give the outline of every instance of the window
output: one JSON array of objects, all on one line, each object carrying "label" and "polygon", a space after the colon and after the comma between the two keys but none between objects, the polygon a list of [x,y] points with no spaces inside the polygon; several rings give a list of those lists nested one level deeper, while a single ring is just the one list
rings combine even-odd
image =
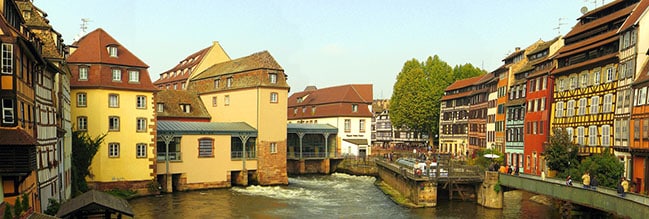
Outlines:
[{"label": "window", "polygon": [[130,70],[129,73],[129,82],[139,82],[139,71],[134,70]]},{"label": "window", "polygon": [[2,99],[2,123],[5,124],[12,124],[15,122],[14,109],[14,100],[12,99]]},{"label": "window", "polygon": [[608,125],[603,125],[602,128],[602,146],[610,146],[610,126]]},{"label": "window", "polygon": [[352,112],[358,112],[358,105],[356,104],[352,104]]},{"label": "window", "polygon": [[109,57],[117,57],[118,55],[117,46],[115,45],[111,45],[107,47],[109,55],[111,56]]},{"label": "window", "polygon": [[218,88],[219,88],[220,80],[221,79],[215,79],[213,83],[213,85],[215,89]]},{"label": "window", "polygon": [[563,111],[564,113],[563,107],[564,103],[562,102],[557,102],[556,106],[556,110],[555,115],[557,117],[563,117]]},{"label": "window", "polygon": [[645,140],[649,140],[649,118],[646,118],[642,120],[642,138]]},{"label": "window", "polygon": [[120,121],[119,117],[115,116],[110,116],[109,119],[109,131],[119,131],[120,127]]},{"label": "window", "polygon": [[557,90],[560,92],[564,90],[565,89],[563,81],[564,83],[565,79],[561,78],[563,79],[559,79],[557,82]]},{"label": "window", "polygon": [[351,130],[351,120],[349,119],[345,119],[344,122],[344,128],[345,132],[350,132]]},{"label": "window", "polygon": [[539,103],[540,107],[540,111],[544,111],[545,109],[545,99],[546,101],[545,97],[540,99],[540,105]]},{"label": "window", "polygon": [[81,117],[77,117],[77,124],[78,130],[83,131],[87,131],[87,117],[83,116],[79,116]]},{"label": "window", "polygon": [[613,67],[609,67],[608,69],[607,67],[606,74],[607,78],[607,82],[610,82],[614,80],[614,69]]},{"label": "window", "polygon": [[137,118],[136,123],[136,128],[137,132],[146,132],[147,130],[147,123],[146,118]]},{"label": "window", "polygon": [[539,134],[543,134],[544,132],[544,121],[540,121],[539,128]]},{"label": "window", "polygon": [[115,158],[119,157],[119,153],[120,147],[119,143],[109,143],[108,146],[109,144],[108,150],[109,148],[108,155],[111,158]]},{"label": "window", "polygon": [[1,73],[4,74],[13,74],[13,48],[13,44],[3,43],[2,44],[2,68]]},{"label": "window", "polygon": [[572,90],[578,88],[578,78],[577,76],[573,76],[571,77],[570,78],[570,90]]},{"label": "window", "polygon": [[574,116],[575,105],[575,101],[573,100],[569,100],[567,104],[567,116],[569,117]]},{"label": "window", "polygon": [[544,76],[542,80],[542,88],[543,90],[547,89],[547,76]]},{"label": "window", "polygon": [[584,127],[580,126],[581,127],[577,127],[577,144],[582,145],[584,145]]},{"label": "window", "polygon": [[568,127],[570,128],[566,128],[566,133],[567,131],[570,141],[573,142],[574,140],[574,136],[573,138],[574,131],[572,127]]},{"label": "window", "polygon": [[228,77],[226,81],[226,87],[230,88],[231,86],[232,88],[233,83],[233,79],[232,77]]},{"label": "window", "polygon": [[191,111],[191,105],[189,104],[180,104],[181,111],[185,113],[190,113]]},{"label": "window", "polygon": [[360,119],[359,124],[359,132],[364,133],[366,129],[365,126],[365,119]]},{"label": "window", "polygon": [[164,112],[164,103],[157,103],[157,112]]},{"label": "window", "polygon": [[593,75],[593,84],[596,85],[600,84],[601,76],[601,74],[599,70],[596,70]]},{"label": "window", "polygon": [[88,67],[82,66],[80,66],[79,69],[79,80],[88,80]]},{"label": "window", "polygon": [[119,95],[117,94],[109,94],[109,107],[114,108],[120,107],[119,106]]},{"label": "window", "polygon": [[181,84],[181,89],[185,90],[186,88],[186,84],[187,83],[183,82]]},{"label": "window", "polygon": [[274,143],[270,143],[270,153],[277,153],[277,143],[273,142]]},{"label": "window", "polygon": [[647,87],[643,87],[640,89],[639,96],[639,104],[637,105],[642,105],[646,104]]},{"label": "window", "polygon": [[210,138],[202,138],[200,139],[199,140],[199,148],[198,146],[199,157],[213,157],[213,146],[214,140]]},{"label": "window", "polygon": [[588,86],[588,74],[581,74],[581,84],[580,84],[582,88],[584,88]]},{"label": "window", "polygon": [[136,157],[139,158],[146,158],[147,156],[147,145],[144,143],[140,143],[136,144]]},{"label": "window", "polygon": [[212,99],[212,105],[213,107],[217,107],[217,96],[213,96]]},{"label": "window", "polygon": [[225,95],[224,100],[224,104],[225,106],[229,106],[230,104],[230,97],[229,95]]},{"label": "window", "polygon": [[112,69],[112,80],[115,81],[121,81],[121,70],[119,69]]},{"label": "window", "polygon": [[579,110],[578,115],[585,115],[586,113],[587,103],[587,99],[585,98],[581,98],[579,101]]},{"label": "window", "polygon": [[591,114],[595,114],[599,113],[599,108],[598,110],[599,104],[599,96],[595,96],[591,98],[590,113]]},{"label": "window", "polygon": [[87,94],[85,93],[77,93],[77,107],[86,107],[87,105]]},{"label": "window", "polygon": [[597,131],[597,126],[589,126],[589,146],[596,146],[597,144],[597,138],[598,140]]},{"label": "window", "polygon": [[146,96],[136,96],[136,108],[141,109],[145,109],[146,107]]},{"label": "window", "polygon": [[269,76],[269,80],[271,84],[276,84],[277,82],[277,74],[273,73],[269,73],[268,76]]},{"label": "window", "polygon": [[274,92],[271,92],[270,97],[270,102],[273,103],[277,103],[278,101],[278,93]]},{"label": "window", "polygon": [[604,95],[603,107],[602,111],[603,113],[607,113],[612,112],[612,101],[613,97],[612,94],[608,94]]}]

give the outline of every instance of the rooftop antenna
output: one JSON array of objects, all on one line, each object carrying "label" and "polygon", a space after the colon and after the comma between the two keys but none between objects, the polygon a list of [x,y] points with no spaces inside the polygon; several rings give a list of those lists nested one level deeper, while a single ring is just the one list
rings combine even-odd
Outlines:
[{"label": "rooftop antenna", "polygon": [[91,20],[88,18],[83,18],[81,19],[82,23],[80,25],[80,33],[79,33],[74,37],[73,42],[76,42],[78,40],[87,33],[88,25],[87,25]]},{"label": "rooftop antenna", "polygon": [[557,27],[556,27],[552,29],[557,30],[559,36],[560,34],[561,36],[560,28],[562,25],[566,25],[566,23],[562,23],[562,20],[565,20],[565,18],[558,18],[558,22]]}]

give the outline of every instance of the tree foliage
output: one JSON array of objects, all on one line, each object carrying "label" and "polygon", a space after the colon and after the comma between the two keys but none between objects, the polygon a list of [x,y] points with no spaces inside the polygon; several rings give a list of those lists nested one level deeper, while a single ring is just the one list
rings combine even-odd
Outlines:
[{"label": "tree foliage", "polygon": [[[499,165],[503,165],[504,158],[503,154],[499,151],[494,149],[481,149],[477,151],[478,156],[476,158],[476,162],[475,160],[476,165],[477,165],[484,169],[487,169],[492,162],[498,163]],[[484,156],[487,154],[493,154],[498,155],[498,158],[488,158]]]},{"label": "tree foliage", "polygon": [[583,159],[578,167],[569,171],[569,174],[576,176],[580,176],[588,171],[591,177],[591,181],[593,176],[597,179],[598,185],[611,188],[616,188],[619,182],[620,176],[622,176],[624,169],[623,165],[617,157],[607,149],[601,154],[596,154]]},{"label": "tree foliage", "polygon": [[72,192],[73,196],[77,196],[89,190],[86,181],[86,176],[92,176],[91,172],[89,168],[95,155],[96,154],[106,135],[102,135],[92,138],[85,132],[77,131],[72,132],[72,164],[71,168],[72,172]]},{"label": "tree foliage", "polygon": [[407,127],[419,132],[428,133],[431,139],[438,134],[439,126],[440,102],[446,88],[456,80],[483,74],[484,71],[475,68],[470,64],[460,65],[453,68],[436,55],[428,58],[425,62],[421,62],[416,59],[406,61],[401,71],[397,76],[397,80],[394,85],[390,103],[390,117],[392,124],[396,127]]},{"label": "tree foliage", "polygon": [[576,144],[574,144],[571,138],[568,134],[566,130],[560,129],[555,129],[553,133],[549,139],[549,144],[543,153],[548,166],[551,170],[555,170],[559,172],[566,172],[570,167],[574,165],[576,167],[578,163],[577,158],[578,149]]}]

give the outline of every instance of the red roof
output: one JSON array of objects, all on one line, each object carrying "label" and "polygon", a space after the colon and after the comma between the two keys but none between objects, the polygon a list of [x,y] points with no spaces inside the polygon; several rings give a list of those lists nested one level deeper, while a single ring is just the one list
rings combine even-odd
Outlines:
[{"label": "red roof", "polygon": [[637,23],[641,15],[642,15],[649,5],[649,1],[643,1],[641,0],[636,6],[621,27],[619,28],[618,33],[624,31]]},{"label": "red roof", "polygon": [[[370,117],[373,115],[369,108],[373,101],[373,89],[371,84],[352,84],[304,91],[292,94],[288,100],[288,119],[303,118],[331,117],[338,116],[355,116]],[[358,104],[358,112],[352,112],[352,104]],[[308,109],[302,114],[302,107],[306,107]],[[298,108],[297,116],[293,113],[295,108]],[[315,114],[310,108],[316,107]]]},{"label": "red roof", "polygon": [[[189,76],[190,76],[193,69],[192,68],[199,64],[209,50],[213,46],[209,46],[198,51],[188,56],[177,64],[177,65],[170,69],[160,74],[160,78],[154,82],[155,85],[159,85],[164,84],[169,82],[182,81],[186,81]],[[174,73],[174,72],[180,71],[180,74]],[[162,76],[166,74],[166,78]]]},{"label": "red roof", "polygon": [[[139,59],[102,29],[100,28],[82,37],[79,41],[74,43],[78,48],[72,53],[68,59],[68,65],[72,74],[70,85],[73,88],[105,88],[116,89],[133,90],[154,91],[158,89],[153,86],[147,68],[149,67]],[[79,66],[88,66],[88,79],[81,81],[79,79]],[[139,78],[138,82],[129,82],[129,70],[135,70],[139,71]],[[112,69],[121,69],[121,81],[112,81]],[[117,46],[118,53],[117,57],[110,57],[107,48],[110,45]]]},{"label": "red roof", "polygon": [[9,129],[2,128],[4,129],[0,129],[0,146],[15,146],[19,145],[32,146],[36,145],[37,143],[36,139],[30,135],[25,131],[21,128],[7,128]]},{"label": "red roof", "polygon": [[[593,29],[600,26],[605,25],[610,22],[614,21],[625,16],[629,15],[635,7],[635,4],[606,15],[590,22],[582,24],[583,23],[579,22],[573,27],[571,31],[564,36],[564,38],[569,38]],[[602,7],[611,6],[615,4],[609,4]],[[583,19],[587,19],[585,16]]]},{"label": "red roof", "polygon": [[[67,62],[70,63],[95,63],[112,64],[126,66],[147,68],[150,67],[142,61],[101,28],[99,28],[87,34],[72,45],[78,48],[68,57]],[[110,57],[107,47],[110,45],[117,46],[117,57]]]},{"label": "red roof", "polygon": [[446,91],[450,91],[467,87],[472,85],[476,82],[480,80],[484,75],[474,77],[460,80],[459,80],[456,81],[452,84],[448,86],[445,90]]}]

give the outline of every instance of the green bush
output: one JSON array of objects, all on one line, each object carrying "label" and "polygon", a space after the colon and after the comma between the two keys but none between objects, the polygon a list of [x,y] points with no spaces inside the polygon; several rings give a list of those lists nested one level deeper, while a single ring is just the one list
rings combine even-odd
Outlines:
[{"label": "green bush", "polygon": [[12,219],[13,217],[11,211],[11,206],[8,204],[6,204],[5,210],[4,212],[3,219]]},{"label": "green bush", "polygon": [[58,211],[60,207],[60,203],[55,199],[51,198],[49,199],[48,200],[48,206],[45,212],[44,212],[45,214],[55,216]]}]

